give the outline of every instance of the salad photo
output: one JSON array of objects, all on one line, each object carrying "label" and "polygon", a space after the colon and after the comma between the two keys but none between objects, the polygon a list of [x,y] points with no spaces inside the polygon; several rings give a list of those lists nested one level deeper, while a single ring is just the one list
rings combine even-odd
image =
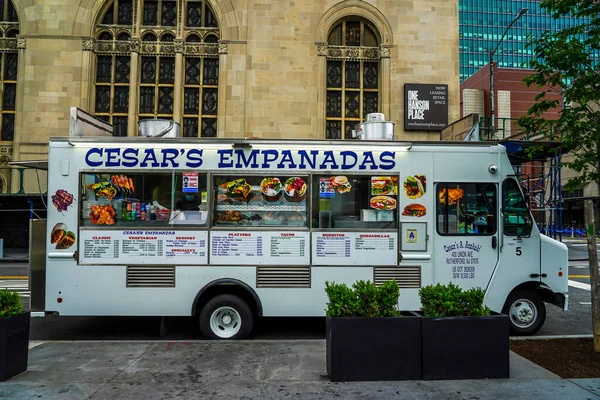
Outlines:
[{"label": "salad photo", "polygon": [[268,177],[263,179],[260,185],[260,189],[263,194],[267,196],[276,196],[280,193],[282,186],[280,179],[275,177]]},{"label": "salad photo", "polygon": [[297,177],[290,177],[285,182],[285,191],[288,196],[293,197],[299,197],[303,196],[306,192],[306,185],[305,181],[301,178]]}]

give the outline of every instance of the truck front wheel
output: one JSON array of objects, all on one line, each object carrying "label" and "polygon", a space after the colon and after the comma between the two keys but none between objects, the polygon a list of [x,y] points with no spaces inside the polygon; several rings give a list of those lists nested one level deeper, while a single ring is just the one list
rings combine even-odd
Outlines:
[{"label": "truck front wheel", "polygon": [[521,336],[527,336],[535,333],[544,325],[546,314],[546,309],[544,304],[539,295],[535,292],[524,290],[519,290],[510,294],[503,308],[503,313],[509,316],[510,324],[510,328],[511,334]]},{"label": "truck front wheel", "polygon": [[203,336],[212,339],[242,339],[247,337],[250,333],[253,323],[253,315],[247,304],[237,296],[226,294],[214,297],[204,306],[200,314],[200,328]]}]

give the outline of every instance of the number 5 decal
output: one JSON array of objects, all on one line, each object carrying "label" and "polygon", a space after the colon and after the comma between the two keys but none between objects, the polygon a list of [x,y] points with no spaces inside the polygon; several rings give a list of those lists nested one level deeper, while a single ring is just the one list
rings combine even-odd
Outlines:
[{"label": "number 5 decal", "polygon": [[522,247],[516,247],[516,254],[517,256],[521,256],[522,253],[521,248]]}]

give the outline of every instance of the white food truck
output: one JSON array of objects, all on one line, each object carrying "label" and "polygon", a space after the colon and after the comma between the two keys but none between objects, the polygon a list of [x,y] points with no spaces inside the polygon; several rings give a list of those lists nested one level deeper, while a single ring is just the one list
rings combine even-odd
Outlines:
[{"label": "white food truck", "polygon": [[492,310],[509,314],[513,334],[532,334],[545,323],[545,302],[568,309],[568,266],[566,245],[539,234],[503,146],[485,142],[439,142],[263,140],[129,137],[62,137],[49,140],[48,212],[43,266],[32,274],[39,279],[36,287],[44,293],[40,311],[58,313],[62,316],[192,316],[198,318],[203,335],[221,340],[247,337],[256,319],[263,316],[323,316],[326,305],[325,281],[351,284],[358,280],[385,281],[395,278],[401,289],[399,308],[405,310],[420,309],[418,290],[423,285],[453,282],[464,288],[480,287],[486,290],[485,302]]}]

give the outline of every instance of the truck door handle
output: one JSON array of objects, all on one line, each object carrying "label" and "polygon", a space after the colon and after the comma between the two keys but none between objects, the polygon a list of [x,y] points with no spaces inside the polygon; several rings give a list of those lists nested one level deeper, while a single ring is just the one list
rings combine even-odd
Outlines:
[{"label": "truck door handle", "polygon": [[530,277],[533,278],[540,278],[538,277],[546,278],[547,276],[546,272],[541,274],[530,274]]},{"label": "truck door handle", "polygon": [[497,238],[498,237],[494,236],[492,238],[492,244],[491,244],[493,249],[496,249],[497,245]]}]

